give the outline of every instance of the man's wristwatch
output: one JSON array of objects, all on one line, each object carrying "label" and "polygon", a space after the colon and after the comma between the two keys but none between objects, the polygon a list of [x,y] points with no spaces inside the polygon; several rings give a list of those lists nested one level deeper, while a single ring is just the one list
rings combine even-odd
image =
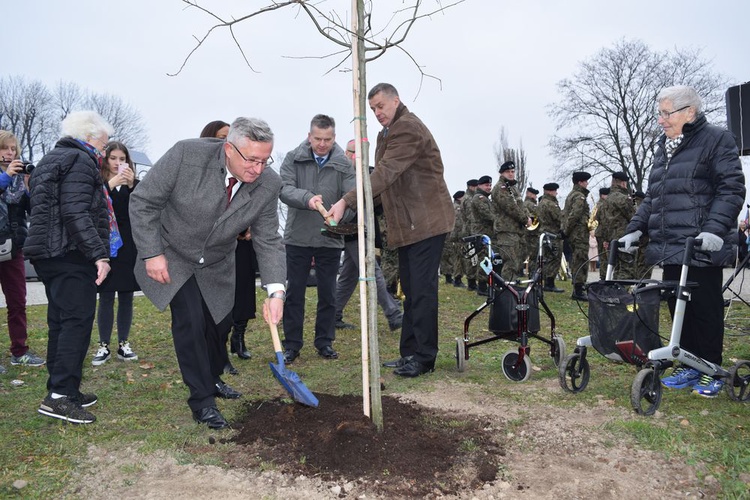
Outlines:
[{"label": "man's wristwatch", "polygon": [[269,293],[269,298],[277,298],[282,300],[282,302],[285,302],[286,298],[286,292],[282,290],[278,290],[274,292],[270,294]]}]

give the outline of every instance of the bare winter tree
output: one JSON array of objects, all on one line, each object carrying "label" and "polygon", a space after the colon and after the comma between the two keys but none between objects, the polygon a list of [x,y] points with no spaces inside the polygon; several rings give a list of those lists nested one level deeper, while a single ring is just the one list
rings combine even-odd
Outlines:
[{"label": "bare winter tree", "polygon": [[496,162],[496,171],[499,171],[499,167],[507,161],[513,161],[516,167],[515,172],[515,176],[519,191],[523,193],[525,189],[527,180],[530,174],[526,166],[526,154],[521,141],[517,149],[509,147],[508,142],[507,133],[504,127],[501,127],[498,140],[495,145],[494,151]]},{"label": "bare winter tree", "polygon": [[74,83],[60,82],[50,91],[41,81],[30,81],[18,76],[10,76],[0,79],[0,128],[11,131],[18,137],[21,144],[21,156],[28,161],[36,161],[52,148],[59,138],[60,121],[72,111],[90,109],[97,111],[115,127],[117,139],[121,140],[133,149],[142,150],[147,143],[146,131],[140,113],[116,96],[101,94],[89,93]]},{"label": "bare winter tree", "polygon": [[45,130],[50,121],[50,94],[41,82],[35,81],[28,82],[25,78],[16,75],[0,79],[0,127],[14,133],[18,138],[21,145],[21,157],[29,161],[34,161],[37,153],[44,154],[44,148]]},{"label": "bare winter tree", "polygon": [[557,159],[557,179],[568,179],[573,171],[586,168],[594,177],[605,178],[618,171],[626,172],[630,179],[630,185],[635,189],[644,189],[652,163],[652,159],[661,130],[656,119],[656,96],[661,89],[674,85],[689,85],[694,87],[704,100],[704,109],[710,121],[719,122],[724,120],[724,92],[729,85],[724,77],[712,71],[710,63],[702,58],[699,51],[677,49],[665,52],[653,52],[644,42],[623,40],[581,63],[578,72],[571,78],[560,81],[557,86],[562,99],[550,106],[549,114],[555,120],[557,133],[549,143],[553,154]]}]

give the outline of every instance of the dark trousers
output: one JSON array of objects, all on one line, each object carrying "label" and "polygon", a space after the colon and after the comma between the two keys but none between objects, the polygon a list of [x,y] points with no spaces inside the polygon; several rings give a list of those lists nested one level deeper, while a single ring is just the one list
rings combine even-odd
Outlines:
[{"label": "dark trousers", "polygon": [[0,282],[7,306],[8,331],[11,343],[10,351],[13,356],[19,357],[24,355],[28,350],[27,343],[26,290],[24,257],[22,252],[18,251],[14,257],[7,261],[0,263]]},{"label": "dark trousers", "polygon": [[247,325],[248,320],[256,318],[256,258],[253,246],[252,241],[238,240],[235,252],[236,270],[235,300],[232,315],[233,322],[236,324]]},{"label": "dark trousers", "polygon": [[317,350],[331,345],[335,338],[335,296],[336,279],[342,250],[338,248],[310,247],[305,247],[286,245],[287,275],[287,287],[283,318],[284,336],[284,348],[289,349],[300,350],[303,346],[303,327],[305,312],[305,296],[307,280],[310,271],[312,259],[315,258],[315,270],[317,281],[318,302],[315,323],[315,337],[314,344]]},{"label": "dark trousers", "polygon": [[[723,276],[722,267],[689,267],[688,274],[688,281],[697,282],[699,286],[691,290],[691,299],[687,304],[683,325],[680,346],[684,349],[710,362],[722,364],[722,357],[724,330],[722,284]],[[680,279],[681,265],[665,265],[663,271],[663,281],[676,281]],[[671,316],[674,315],[676,299],[670,298],[668,302]]]},{"label": "dark trousers", "polygon": [[438,273],[442,250],[447,235],[443,234],[425,239],[416,243],[399,248],[399,273],[403,292],[405,296],[403,321],[400,345],[400,353],[402,357],[413,355],[416,360],[427,365],[434,365],[438,350]]},{"label": "dark trousers", "polygon": [[172,332],[176,355],[184,381],[190,391],[188,405],[193,411],[215,405],[216,383],[219,379],[228,360],[225,341],[227,333],[231,327],[231,314],[217,324],[212,317],[204,300],[194,275],[179,290],[169,304],[172,318]]},{"label": "dark trousers", "polygon": [[117,317],[118,342],[126,342],[129,337],[129,332],[132,324],[133,310],[133,292],[100,292],[99,297],[99,303],[97,315],[97,325],[99,332],[99,341],[106,344],[110,344],[114,321],[114,311],[115,293],[118,298]]},{"label": "dark trousers", "polygon": [[48,302],[47,311],[48,330],[47,365],[49,376],[47,384],[48,391],[76,398],[80,393],[83,366],[91,336],[96,307],[96,267],[81,256],[68,254],[64,257],[39,260],[34,263],[38,275],[43,281]]}]

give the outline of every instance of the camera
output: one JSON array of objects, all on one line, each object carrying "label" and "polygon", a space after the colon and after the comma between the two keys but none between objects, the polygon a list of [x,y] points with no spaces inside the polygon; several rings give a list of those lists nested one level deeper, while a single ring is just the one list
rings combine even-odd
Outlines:
[{"label": "camera", "polygon": [[23,167],[22,172],[26,174],[31,174],[34,169],[35,169],[35,165],[33,163],[25,161],[22,161]]}]

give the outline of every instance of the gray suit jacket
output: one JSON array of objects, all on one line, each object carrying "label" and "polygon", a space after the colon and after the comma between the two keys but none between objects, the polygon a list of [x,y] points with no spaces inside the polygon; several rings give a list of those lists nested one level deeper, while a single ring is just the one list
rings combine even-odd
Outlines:
[{"label": "gray suit jacket", "polygon": [[[191,276],[195,276],[204,300],[217,324],[232,311],[235,286],[235,250],[238,234],[250,228],[260,270],[262,283],[284,283],[286,279],[285,250],[280,236],[277,203],[281,187],[280,176],[268,167],[255,182],[241,185],[227,209],[225,154],[221,142],[203,139],[189,139],[177,143],[158,161],[130,195],[130,214],[133,236],[138,252],[135,275],[144,293],[160,310],[164,310],[177,292]],[[146,275],[144,260],[161,254],[166,255],[171,284],[159,284]]]}]

